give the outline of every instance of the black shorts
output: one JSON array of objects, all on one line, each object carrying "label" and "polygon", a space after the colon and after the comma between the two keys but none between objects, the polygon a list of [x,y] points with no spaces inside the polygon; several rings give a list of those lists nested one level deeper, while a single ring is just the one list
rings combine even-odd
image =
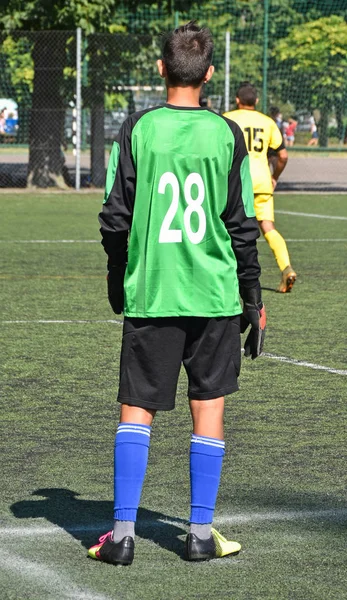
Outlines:
[{"label": "black shorts", "polygon": [[183,361],[188,378],[188,395],[189,399],[207,400],[230,394],[238,390],[237,378],[239,374],[241,361],[240,316],[215,318],[195,317],[124,318],[118,401],[125,404],[156,410],[172,410],[175,406],[175,398],[180,368]]}]

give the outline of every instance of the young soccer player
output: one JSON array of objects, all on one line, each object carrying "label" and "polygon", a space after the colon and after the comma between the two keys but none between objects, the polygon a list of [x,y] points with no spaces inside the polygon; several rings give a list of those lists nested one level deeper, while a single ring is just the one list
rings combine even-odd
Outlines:
[{"label": "young soccer player", "polygon": [[[273,120],[255,109],[258,102],[257,89],[247,81],[240,85],[236,95],[237,110],[227,112],[224,116],[236,122],[243,131],[248,152],[250,156],[250,163],[254,194],[255,213],[261,230],[274,255],[282,276],[276,292],[285,293],[290,292],[296,280],[296,274],[290,263],[289,254],[285,240],[275,228],[274,219],[274,204],[273,193],[279,177],[286,165],[288,158],[281,133]],[[272,176],[269,168],[267,154],[269,148],[273,149],[277,154],[276,164]]]},{"label": "young soccer player", "polygon": [[114,144],[109,163],[103,209],[99,216],[103,245],[108,257],[108,296],[115,313],[125,311],[118,400],[121,404],[120,421],[115,438],[114,511],[114,529],[100,538],[99,543],[89,549],[89,556],[112,564],[131,564],[134,554],[134,529],[147,463],[152,423],[157,410],[170,410],[174,408],[177,383],[181,364],[185,367],[189,381],[188,394],[193,424],[190,453],[191,503],[190,530],[186,542],[187,560],[203,560],[238,553],[241,545],[223,538],[212,526],[224,452],[223,422],[224,396],[237,391],[240,366],[240,291],[244,304],[242,329],[252,324],[245,345],[245,354],[255,358],[261,353],[265,326],[265,313],[261,299],[256,241],[259,234],[253,207],[253,196],[248,156],[241,130],[236,124],[199,105],[201,88],[213,75],[212,57],[213,45],[209,31],[190,22],[167,35],[158,68],[167,85],[167,104],[133,114],[125,121]]}]

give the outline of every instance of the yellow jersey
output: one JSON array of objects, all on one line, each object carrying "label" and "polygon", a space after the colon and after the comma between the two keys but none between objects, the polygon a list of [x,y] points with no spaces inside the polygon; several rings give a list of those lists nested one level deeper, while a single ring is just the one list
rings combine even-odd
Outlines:
[{"label": "yellow jersey", "polygon": [[250,157],[250,167],[253,186],[253,190],[255,194],[273,194],[273,189],[270,170],[267,157],[268,147],[277,150],[284,148],[282,135],[276,123],[269,117],[260,112],[250,109],[240,109],[224,113],[224,117],[234,121],[238,124],[243,132],[247,149]]}]

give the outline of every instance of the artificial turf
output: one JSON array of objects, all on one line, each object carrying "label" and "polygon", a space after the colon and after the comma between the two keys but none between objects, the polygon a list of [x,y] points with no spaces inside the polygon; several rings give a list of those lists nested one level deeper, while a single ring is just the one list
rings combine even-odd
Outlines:
[{"label": "artificial turf", "polygon": [[[239,392],[226,400],[226,453],[216,513],[216,527],[226,536],[243,544],[239,556],[195,565],[182,560],[189,509],[188,450],[191,430],[184,372],[179,379],[176,411],[157,415],[153,428],[149,465],[139,512],[135,561],[131,567],[118,568],[86,559],[86,548],[112,525],[113,440],[119,410],[116,398],[121,328],[107,303],[105,277],[106,258],[100,245],[91,241],[99,239],[97,217],[102,198],[95,194],[30,195],[0,193],[1,304],[1,386],[2,408],[0,515],[0,589],[3,600],[79,598],[89,600],[208,600],[216,597],[231,600],[341,600],[347,597],[346,546],[347,520],[346,491],[346,334],[345,285],[347,238],[347,201],[343,195],[277,195],[276,225],[288,242],[288,247],[298,280],[291,295],[274,294],[280,275],[267,243],[259,242],[263,292],[268,315],[265,355],[254,361],[243,359]],[[294,215],[287,212],[326,215],[332,219]]]}]

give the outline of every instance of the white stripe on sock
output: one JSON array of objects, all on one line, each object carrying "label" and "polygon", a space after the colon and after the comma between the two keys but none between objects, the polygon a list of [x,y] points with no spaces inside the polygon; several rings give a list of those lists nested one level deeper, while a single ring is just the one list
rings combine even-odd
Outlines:
[{"label": "white stripe on sock", "polygon": [[140,430],[144,431],[149,432],[151,431],[151,427],[149,426],[140,425],[128,423],[120,423],[118,426],[118,430],[126,428],[132,428],[130,429]]},{"label": "white stripe on sock", "polygon": [[191,441],[193,443],[200,443],[204,445],[207,445],[224,449],[225,447],[225,442],[221,440],[219,440],[212,438],[197,436],[193,434]]},{"label": "white stripe on sock", "polygon": [[150,433],[149,431],[132,428],[121,428],[123,429],[117,430],[117,435],[121,433],[135,433],[147,436],[148,437],[150,437]]},{"label": "white stripe on sock", "polygon": [[208,442],[212,442],[221,444],[225,444],[225,442],[226,441],[215,438],[213,438],[205,436],[201,436],[196,434],[192,434],[192,439],[194,439]]},{"label": "white stripe on sock", "polygon": [[200,444],[223,449],[226,447],[221,445],[210,443],[204,442],[200,440],[192,440],[192,443],[198,443]]}]

